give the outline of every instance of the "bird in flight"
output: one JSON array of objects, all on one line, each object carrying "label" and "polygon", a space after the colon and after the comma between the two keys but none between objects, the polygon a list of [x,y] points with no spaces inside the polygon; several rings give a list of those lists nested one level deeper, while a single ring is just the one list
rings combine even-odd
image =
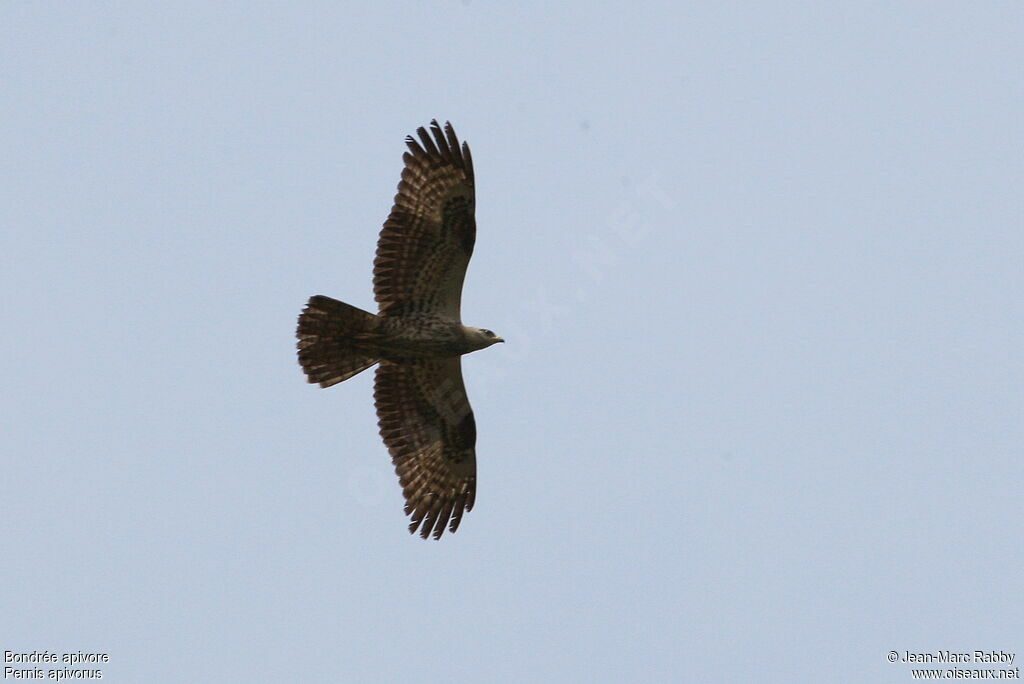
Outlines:
[{"label": "bird in flight", "polygon": [[446,528],[455,533],[465,512],[473,508],[476,487],[475,422],[463,382],[460,356],[505,341],[489,330],[462,325],[460,308],[462,287],[476,236],[474,174],[469,145],[459,142],[450,122],[442,129],[435,119],[430,125],[430,134],[422,127],[417,130],[419,141],[408,135],[403,169],[394,203],[380,233],[374,262],[373,283],[378,310],[376,315],[323,295],[312,296],[297,320],[298,360],[309,381],[325,388],[340,383],[377,363],[374,395],[380,433],[392,459],[405,498],[410,532],[439,540]]}]

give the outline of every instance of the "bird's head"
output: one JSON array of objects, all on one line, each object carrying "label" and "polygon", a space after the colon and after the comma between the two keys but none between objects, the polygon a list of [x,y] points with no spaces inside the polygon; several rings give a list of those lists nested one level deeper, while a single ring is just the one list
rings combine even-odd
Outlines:
[{"label": "bird's head", "polygon": [[479,350],[500,342],[504,343],[503,339],[490,330],[466,326],[464,329],[467,341],[471,344],[474,350]]}]

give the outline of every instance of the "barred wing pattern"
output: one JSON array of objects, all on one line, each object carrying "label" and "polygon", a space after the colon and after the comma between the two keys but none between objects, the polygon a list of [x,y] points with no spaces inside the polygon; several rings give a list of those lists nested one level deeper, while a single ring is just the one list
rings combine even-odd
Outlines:
[{"label": "barred wing pattern", "polygon": [[446,123],[444,131],[435,119],[430,126],[432,136],[422,127],[417,130],[419,142],[410,136],[405,139],[409,150],[403,156],[405,165],[391,212],[380,233],[374,265],[374,292],[381,316],[399,316],[410,313],[429,312],[457,322],[461,320],[460,303],[465,272],[475,243],[475,199],[473,165],[468,144],[460,144],[450,123]]},{"label": "barred wing pattern", "polygon": [[475,500],[476,472],[475,452],[476,430],[474,417],[465,391],[459,357],[399,362],[382,361],[376,370],[375,399],[381,435],[391,455],[406,500],[405,513],[411,516],[410,533],[419,531],[421,537],[439,539],[447,527],[453,533],[458,528],[464,511],[471,510]]}]

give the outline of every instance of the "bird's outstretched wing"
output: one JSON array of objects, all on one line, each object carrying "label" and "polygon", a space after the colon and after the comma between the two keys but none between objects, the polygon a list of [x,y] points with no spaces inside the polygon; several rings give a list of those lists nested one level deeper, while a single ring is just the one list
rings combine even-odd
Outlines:
[{"label": "bird's outstretched wing", "polygon": [[453,533],[458,527],[464,511],[471,510],[475,498],[476,476],[475,448],[476,434],[475,422],[462,379],[460,359],[456,357],[397,363],[382,361],[376,372],[375,399],[381,434],[394,463],[406,501],[405,512],[411,517],[410,532],[420,531],[422,537],[440,539],[446,527]]},{"label": "bird's outstretched wing", "polygon": [[433,313],[453,321],[461,321],[460,302],[465,273],[475,242],[475,199],[473,165],[468,144],[460,144],[450,123],[445,123],[444,131],[435,119],[430,125],[432,136],[422,127],[417,130],[419,142],[410,136],[405,139],[410,151],[402,155],[405,165],[391,212],[380,233],[374,265],[374,290],[381,316],[395,316],[417,312]]}]

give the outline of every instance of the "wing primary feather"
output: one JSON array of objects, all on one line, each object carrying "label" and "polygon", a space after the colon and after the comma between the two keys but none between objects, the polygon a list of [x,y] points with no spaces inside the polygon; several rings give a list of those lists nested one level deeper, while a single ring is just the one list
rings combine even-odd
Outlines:
[{"label": "wing primary feather", "polygon": [[451,518],[453,509],[455,502],[455,498],[448,498],[447,502],[443,502],[439,510],[433,532],[435,540],[440,539],[447,525]]},{"label": "wing primary feather", "polygon": [[410,532],[413,533],[420,527],[424,517],[425,511],[422,502],[419,502],[409,514],[411,519],[410,526]]},{"label": "wing primary feather", "polygon": [[450,145],[445,133],[435,119],[431,124],[431,130],[441,157],[446,161],[457,167],[461,168],[461,164],[458,158],[458,153],[457,146],[454,150]]},{"label": "wing primary feather", "polygon": [[405,140],[407,147],[411,150],[412,154],[406,153],[403,154],[403,160],[407,166],[412,163],[416,156],[425,154],[424,150],[412,136],[407,136]]},{"label": "wing primary feather", "polygon": [[465,506],[466,500],[466,493],[464,492],[459,496],[453,498],[453,512],[449,526],[449,530],[452,534],[458,529],[464,511],[470,509]]},{"label": "wing primary feather", "polygon": [[441,156],[434,142],[424,127],[419,127],[417,132],[422,142],[423,147],[426,151],[428,155],[439,157]]},{"label": "wing primary feather", "polygon": [[463,167],[465,171],[468,182],[472,185],[474,184],[474,176],[472,158],[470,149],[467,143],[463,142],[462,145],[462,152],[464,165]]},{"label": "wing primary feather", "polygon": [[444,131],[447,141],[447,145],[451,152],[452,158],[457,161],[458,166],[465,168],[464,160],[462,158],[460,154],[460,147],[459,142],[453,128],[449,122],[446,122]]},{"label": "wing primary feather", "polygon": [[[425,516],[422,527],[423,538],[429,537],[438,523],[440,514],[443,507],[443,501],[432,498],[431,504]],[[440,526],[443,530],[444,523],[442,522]]]}]

